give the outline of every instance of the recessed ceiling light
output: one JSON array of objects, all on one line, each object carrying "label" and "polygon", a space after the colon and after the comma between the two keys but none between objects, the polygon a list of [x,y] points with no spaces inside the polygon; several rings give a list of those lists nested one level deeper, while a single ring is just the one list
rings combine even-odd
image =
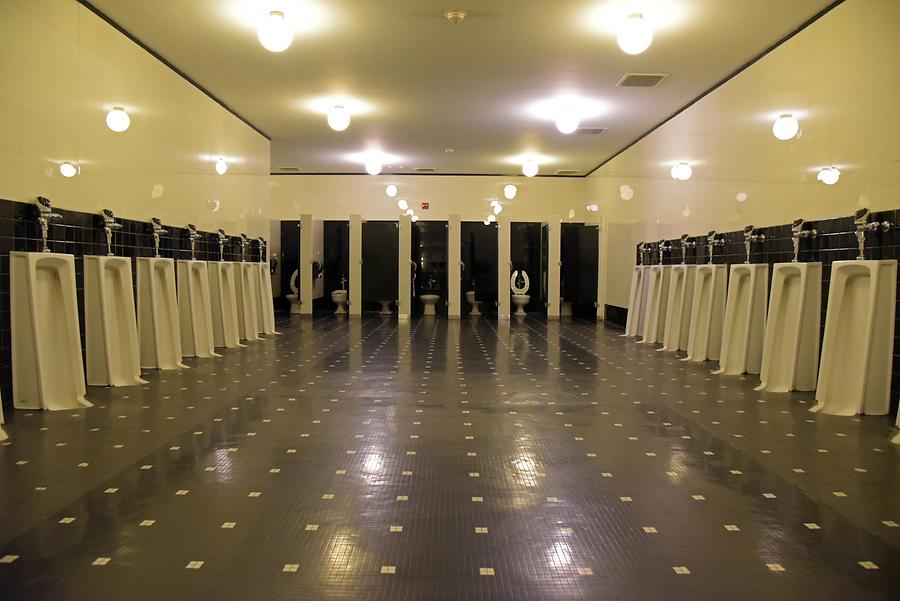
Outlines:
[{"label": "recessed ceiling light", "polygon": [[537,175],[539,171],[539,166],[537,162],[533,159],[527,159],[522,165],[522,173],[527,177],[533,177]]},{"label": "recessed ceiling light", "polygon": [[840,170],[834,166],[827,167],[820,170],[817,175],[817,180],[829,186],[837,183],[841,175]]},{"label": "recessed ceiling light", "polygon": [[556,122],[556,126],[559,131],[564,134],[571,134],[575,132],[580,125],[580,121],[577,116],[570,114],[558,116]]},{"label": "recessed ceiling light", "polygon": [[680,162],[671,168],[671,175],[673,179],[680,181],[685,181],[691,178],[692,174],[692,168],[688,163],[684,162]]},{"label": "recessed ceiling light", "polygon": [[63,162],[59,167],[60,174],[64,177],[69,178],[73,177],[78,174],[78,168],[69,162]]},{"label": "recessed ceiling light", "polygon": [[293,37],[290,27],[286,21],[284,12],[276,10],[272,10],[264,20],[259,25],[257,33],[259,41],[265,49],[276,53],[284,51],[291,45]]},{"label": "recessed ceiling light", "polygon": [[374,159],[369,161],[365,163],[365,168],[368,174],[375,176],[380,174],[382,170],[382,163],[379,161]]},{"label": "recessed ceiling light", "polygon": [[512,184],[507,184],[504,188],[504,195],[507,200],[513,200],[517,195],[518,190],[516,186]]},{"label": "recessed ceiling light", "polygon": [[574,92],[564,92],[548,98],[533,102],[524,108],[524,113],[532,118],[550,121],[554,122],[560,133],[571,134],[577,131],[582,121],[600,116],[609,111],[609,105],[602,101],[584,96]]},{"label": "recessed ceiling light", "polygon": [[106,123],[109,129],[117,133],[125,132],[130,126],[130,118],[126,111],[121,107],[114,107],[106,114]]},{"label": "recessed ceiling light", "polygon": [[625,22],[621,25],[617,38],[618,45],[623,52],[632,55],[642,54],[651,44],[653,40],[653,29],[644,17],[643,13],[631,13],[627,18]]},{"label": "recessed ceiling light", "polygon": [[749,197],[748,193],[743,192],[739,192],[736,196],[736,200],[741,203],[746,201]]},{"label": "recessed ceiling light", "polygon": [[455,25],[461,23],[467,16],[467,12],[464,10],[453,9],[445,11],[444,15],[446,19]]},{"label": "recessed ceiling light", "polygon": [[790,114],[782,114],[774,123],[772,129],[774,136],[780,140],[789,140],[796,136],[799,130],[799,121]]},{"label": "recessed ceiling light", "polygon": [[327,121],[330,127],[335,131],[344,131],[349,127],[351,120],[351,114],[344,105],[335,105],[328,111]]},{"label": "recessed ceiling light", "polygon": [[449,147],[443,149],[445,153],[451,154],[455,152],[455,148]]},{"label": "recessed ceiling light", "polygon": [[394,184],[390,184],[386,186],[385,191],[387,196],[392,198],[397,196],[398,191],[398,187]]}]

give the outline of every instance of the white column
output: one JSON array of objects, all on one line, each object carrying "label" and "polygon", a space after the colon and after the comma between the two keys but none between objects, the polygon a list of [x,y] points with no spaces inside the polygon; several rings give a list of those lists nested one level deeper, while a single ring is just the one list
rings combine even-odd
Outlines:
[{"label": "white column", "polygon": [[460,318],[461,312],[461,220],[459,215],[450,215],[448,219],[448,313],[448,318]]},{"label": "white column", "polygon": [[498,263],[497,267],[498,279],[497,285],[498,301],[498,319],[509,319],[511,299],[510,294],[511,260],[511,221],[509,215],[501,215],[498,219]]},{"label": "white column", "polygon": [[561,266],[561,218],[558,216],[548,216],[548,270],[547,319],[558,319],[560,311],[560,288],[561,284],[560,280]]},{"label": "white column", "polygon": [[360,214],[353,214],[349,216],[349,233],[350,237],[349,244],[349,314],[352,316],[360,316],[362,312],[362,219]]},{"label": "white column", "polygon": [[313,315],[313,293],[312,264],[314,260],[313,253],[313,223],[311,214],[300,215],[300,242],[299,275],[300,311],[301,315]]},{"label": "white column", "polygon": [[406,215],[401,215],[399,221],[400,226],[398,231],[399,239],[398,266],[398,294],[397,298],[398,312],[398,318],[402,320],[410,318],[412,300],[411,289],[411,231],[412,223],[410,217]]}]

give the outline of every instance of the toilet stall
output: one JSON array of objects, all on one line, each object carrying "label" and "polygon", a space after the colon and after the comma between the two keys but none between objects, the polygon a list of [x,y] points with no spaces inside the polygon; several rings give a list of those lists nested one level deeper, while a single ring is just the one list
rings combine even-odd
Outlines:
[{"label": "toilet stall", "polygon": [[444,221],[419,221],[411,224],[411,260],[415,265],[412,273],[413,281],[412,286],[414,297],[412,301],[412,311],[414,315],[431,314],[432,308],[437,315],[447,315],[448,283],[448,223]]},{"label": "toilet stall", "polygon": [[276,309],[286,311],[299,312],[299,298],[295,298],[294,287],[299,290],[299,285],[302,281],[299,276],[300,270],[300,260],[301,222],[297,220],[286,220],[280,222],[281,249],[280,278],[281,297],[276,300]]},{"label": "toilet stall", "polygon": [[562,223],[561,228],[561,272],[560,277],[561,315],[596,319],[597,315],[599,259],[599,226],[580,223]]},{"label": "toilet stall", "polygon": [[[461,275],[461,306],[463,315],[474,313],[489,314],[496,313],[496,305],[498,298],[498,223],[466,222],[461,223],[461,258],[463,265]],[[474,301],[470,298],[474,292]]]},{"label": "toilet stall", "polygon": [[350,282],[350,234],[349,221],[324,220],[323,274],[325,293],[322,299],[318,301],[315,306],[316,310],[336,311],[338,307],[333,298],[333,292],[341,290],[349,290]]},{"label": "toilet stall", "polygon": [[390,314],[396,301],[398,284],[398,258],[399,250],[398,221],[367,221],[362,224],[362,292],[363,312],[378,312],[384,314]]},{"label": "toilet stall", "polygon": [[[525,308],[526,313],[542,313],[545,308],[546,297],[544,293],[546,278],[545,263],[542,259],[542,225],[538,222],[512,222],[510,237],[510,273],[517,271],[521,274],[523,270],[529,277],[531,284],[528,293],[530,299]],[[504,293],[510,294],[508,286]]]}]

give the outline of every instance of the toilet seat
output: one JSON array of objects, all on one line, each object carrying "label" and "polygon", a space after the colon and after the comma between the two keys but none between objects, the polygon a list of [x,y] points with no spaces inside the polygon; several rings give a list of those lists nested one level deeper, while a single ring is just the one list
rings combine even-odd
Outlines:
[{"label": "toilet seat", "polygon": [[296,280],[299,274],[299,270],[294,270],[294,271],[290,279],[290,288],[294,295],[298,295],[299,291],[296,284]]},{"label": "toilet seat", "polygon": [[520,287],[517,287],[516,283],[519,273],[518,269],[512,273],[510,280],[510,288],[514,295],[526,295],[530,287],[530,281],[528,276],[524,269],[521,273],[524,281],[524,286]]}]

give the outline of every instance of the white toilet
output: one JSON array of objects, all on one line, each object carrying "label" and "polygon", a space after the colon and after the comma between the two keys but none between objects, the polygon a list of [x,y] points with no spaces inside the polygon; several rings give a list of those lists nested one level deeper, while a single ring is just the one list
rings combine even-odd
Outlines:
[{"label": "white toilet", "polygon": [[289,313],[290,315],[301,314],[300,305],[299,290],[296,281],[299,276],[299,270],[294,270],[294,271],[290,279],[290,288],[292,292],[285,297],[290,304]]},{"label": "white toilet", "polygon": [[815,390],[817,377],[821,310],[822,263],[790,263],[774,264],[771,290],[763,346],[760,376],[760,384],[755,390],[771,392],[808,391]]},{"label": "white toilet", "polygon": [[423,305],[423,315],[430,316],[436,315],[436,306],[440,298],[440,296],[436,294],[421,294],[419,297]]},{"label": "white toilet", "polygon": [[15,408],[56,410],[77,409],[92,406],[85,398],[86,391],[76,294],[74,256],[47,252],[10,252],[10,282],[13,400]]},{"label": "white toilet", "polygon": [[261,333],[268,335],[273,335],[280,334],[275,330],[274,301],[272,290],[271,277],[268,262],[260,262],[252,264],[256,266],[258,277],[258,301],[257,305],[258,313],[258,326]]},{"label": "white toilet", "polygon": [[693,294],[695,282],[696,266],[683,264],[672,266],[666,312],[667,318],[665,324],[663,339],[663,347],[658,350],[669,351],[687,350],[689,334]]},{"label": "white toilet", "polygon": [[214,347],[223,348],[238,348],[243,346],[240,341],[236,293],[238,264],[233,262],[215,261],[208,262],[213,337]]},{"label": "white toilet", "polygon": [[332,292],[331,295],[332,300],[337,306],[334,312],[335,315],[344,315],[347,313],[346,306],[348,295],[347,290],[340,289]]},{"label": "white toilet", "polygon": [[635,337],[642,334],[645,316],[645,309],[648,296],[648,288],[645,284],[645,279],[649,272],[649,266],[638,265],[633,267],[629,299],[628,311],[624,336]]},{"label": "white toilet", "polygon": [[465,296],[468,303],[471,307],[470,316],[478,316],[482,315],[480,311],[480,305],[482,301],[476,300],[474,289],[466,292]]},{"label": "white toilet", "polygon": [[236,264],[236,290],[235,295],[237,302],[238,327],[239,335],[242,340],[256,341],[260,340],[259,311],[257,306],[259,298],[259,277],[254,263],[242,262]]},{"label": "white toilet", "polygon": [[573,315],[572,310],[572,303],[568,301],[561,297],[560,300],[560,311],[559,313],[560,317],[570,317]]},{"label": "white toilet", "polygon": [[392,315],[391,304],[394,301],[388,300],[381,300],[377,302],[379,302],[381,306],[379,313],[379,315],[386,316]]},{"label": "white toilet", "polygon": [[837,261],[832,264],[826,319],[816,394],[817,405],[810,410],[832,415],[852,416],[857,414],[880,415],[888,413],[890,406],[890,389],[896,296],[897,260],[855,260],[851,261]]},{"label": "white toilet", "polygon": [[137,259],[138,327],[140,346],[141,368],[171,370],[186,368],[182,361],[181,333],[176,290],[175,265],[173,259],[142,257]]},{"label": "white toilet", "polygon": [[210,284],[208,264],[204,261],[192,260],[177,260],[178,303],[182,352],[185,357],[210,358],[221,356],[214,352],[214,340]]},{"label": "white toilet", "polygon": [[132,278],[131,259],[127,257],[105,256],[84,256],[84,290],[85,348],[87,383],[91,386],[127,386],[147,383],[140,376],[140,353]]},{"label": "white toilet", "polygon": [[[513,305],[516,309],[514,314],[517,316],[526,316],[525,307],[530,303],[530,297],[527,293],[530,287],[530,280],[528,274],[524,271],[514,271],[511,276],[510,281],[510,288],[512,292],[511,301]],[[520,272],[522,279],[522,284],[520,287],[517,283]]]},{"label": "white toilet", "polygon": [[761,366],[763,341],[766,323],[766,307],[768,284],[768,264],[748,264],[731,264],[724,320],[720,358],[720,368],[713,374],[736,375],[747,373],[759,374]]},{"label": "white toilet", "polygon": [[643,338],[640,342],[652,344],[662,341],[665,331],[666,318],[668,306],[669,289],[672,271],[672,267],[668,265],[652,265],[649,270],[649,277],[647,297],[646,314],[644,321]]},{"label": "white toilet", "polygon": [[718,360],[720,355],[726,296],[727,266],[720,264],[705,264],[696,266],[695,282],[692,301],[687,357],[683,360],[699,362],[709,360]]}]

